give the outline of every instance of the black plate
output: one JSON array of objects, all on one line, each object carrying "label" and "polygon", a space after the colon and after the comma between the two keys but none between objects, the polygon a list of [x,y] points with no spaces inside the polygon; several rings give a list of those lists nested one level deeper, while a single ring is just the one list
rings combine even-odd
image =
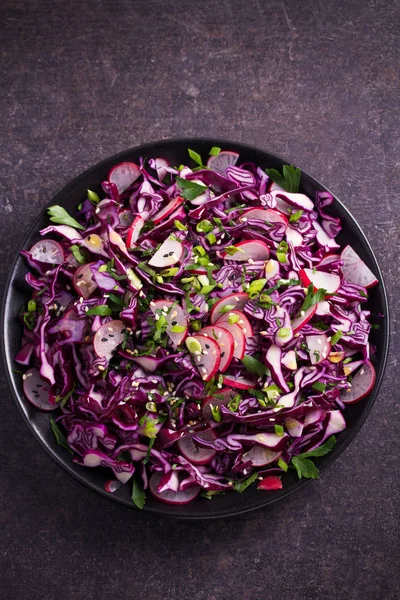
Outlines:
[{"label": "black plate", "polygon": [[[30,289],[23,279],[27,269],[23,260],[18,255],[12,264],[2,309],[3,333],[2,341],[8,379],[16,402],[29,428],[49,455],[67,471],[80,481],[103,495],[132,508],[129,485],[121,487],[115,494],[108,494],[102,487],[111,474],[105,469],[86,469],[72,463],[69,454],[56,444],[49,428],[49,415],[36,410],[23,396],[21,376],[12,372],[15,365],[13,358],[19,348],[21,331],[17,317],[21,306],[30,296]],[[389,334],[389,320],[387,296],[381,272],[371,247],[357,222],[341,202],[337,198],[331,208],[331,214],[342,219],[344,227],[338,239],[339,243],[350,243],[379,279],[380,285],[371,289],[369,303],[374,313],[381,313],[385,315],[380,329],[371,331],[371,341],[378,348],[373,360],[377,373],[376,386],[369,396],[346,410],[347,429],[337,436],[337,444],[331,453],[315,462],[322,471],[338,457],[354,438],[368,415],[379,391],[387,358]],[[126,160],[136,162],[140,156],[151,157],[164,156],[173,164],[188,163],[187,147],[193,148],[205,157],[212,145],[240,152],[240,161],[251,161],[263,167],[279,168],[289,162],[277,156],[243,144],[213,139],[187,139],[158,141],[128,150],[105,160],[81,174],[56,195],[48,205],[59,204],[72,212],[85,195],[87,189],[102,191],[99,182],[107,178],[108,172],[114,164]],[[243,494],[229,494],[209,500],[198,498],[188,505],[176,506],[161,503],[148,495],[145,511],[155,514],[188,519],[200,519],[230,516],[253,510],[281,499],[306,484],[309,480],[298,480],[296,475],[289,473],[283,477],[284,489],[280,491],[262,492],[250,488]],[[38,231],[49,223],[44,209],[30,230],[20,249],[29,249],[39,238]],[[324,186],[303,171],[300,190],[314,199],[316,190],[327,190]]]}]

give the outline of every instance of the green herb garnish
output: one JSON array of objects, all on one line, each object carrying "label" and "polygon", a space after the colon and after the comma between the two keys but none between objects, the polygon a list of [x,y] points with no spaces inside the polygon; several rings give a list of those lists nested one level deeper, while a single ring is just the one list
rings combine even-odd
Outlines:
[{"label": "green herb garnish", "polygon": [[266,174],[277,184],[288,192],[297,193],[299,189],[301,174],[301,170],[298,168],[296,168],[292,165],[283,165],[282,169],[283,175],[275,169],[265,169]]},{"label": "green herb garnish", "polygon": [[180,177],[176,177],[176,182],[181,191],[182,197],[186,200],[191,201],[206,191],[207,187],[199,184],[193,181],[187,180]]},{"label": "green herb garnish", "polygon": [[70,226],[74,228],[83,230],[86,228],[77,221],[72,217],[69,214],[64,208],[58,205],[53,205],[55,206],[50,207],[47,211],[50,216],[50,221],[58,224]]},{"label": "green herb garnish", "polygon": [[73,452],[69,446],[66,438],[62,432],[53,418],[50,418],[50,427],[53,434],[58,445],[59,445],[65,448],[72,454],[73,454]]},{"label": "green herb garnish", "polygon": [[136,478],[133,478],[132,491],[132,500],[135,505],[140,509],[143,509],[144,506],[146,501],[146,494],[144,490],[140,484],[138,482]]}]

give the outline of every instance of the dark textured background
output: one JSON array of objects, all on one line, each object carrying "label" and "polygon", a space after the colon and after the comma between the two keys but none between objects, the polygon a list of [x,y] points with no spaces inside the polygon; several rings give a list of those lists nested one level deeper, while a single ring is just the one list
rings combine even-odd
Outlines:
[{"label": "dark textured background", "polygon": [[1,274],[4,282],[9,263],[37,211],[71,178],[95,162],[121,150],[146,141],[186,135],[214,135],[243,141],[281,154],[328,185],[339,196],[359,220],[378,255],[392,302],[392,351],[383,388],[370,417],[354,443],[321,478],[278,505],[236,519],[194,524],[159,520],[114,504],[86,489],[58,468],[37,444],[22,421],[2,377],[0,511],[0,598],[6,600],[68,599],[197,600],[258,600],[281,599],[396,600],[400,597],[399,560],[399,382],[396,333],[400,311],[394,302],[400,294],[398,256],[399,216],[399,119],[399,12],[395,1],[325,0],[169,1],[1,0],[0,144]]}]

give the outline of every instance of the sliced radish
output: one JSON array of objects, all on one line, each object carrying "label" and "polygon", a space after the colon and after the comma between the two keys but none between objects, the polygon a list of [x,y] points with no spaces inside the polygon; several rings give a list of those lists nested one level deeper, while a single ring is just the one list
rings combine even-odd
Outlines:
[{"label": "sliced radish", "polygon": [[93,340],[93,347],[96,354],[99,358],[105,357],[109,360],[112,356],[114,351],[124,340],[124,335],[127,327],[119,320],[112,320],[102,325],[97,331]]},{"label": "sliced radish", "polygon": [[313,269],[306,268],[299,271],[299,276],[302,283],[306,288],[312,283],[315,289],[324,289],[328,294],[332,294],[336,292],[339,288],[341,283],[341,278],[337,275],[320,271]]},{"label": "sliced radish", "polygon": [[128,249],[132,249],[134,246],[140,235],[141,230],[145,223],[144,219],[140,215],[136,215],[128,231],[126,238],[126,245]]},{"label": "sliced radish", "polygon": [[58,408],[58,404],[53,404],[49,402],[49,396],[50,388],[49,384],[42,379],[39,372],[36,368],[32,368],[25,373],[23,383],[23,390],[27,398],[34,406],[40,410],[49,412]]},{"label": "sliced radish", "polygon": [[118,213],[119,223],[119,227],[124,229],[128,227],[133,223],[134,217],[132,211],[129,209],[123,209]]},{"label": "sliced radish", "polygon": [[307,196],[303,194],[299,193],[294,193],[283,191],[277,190],[273,190],[270,194],[276,200],[280,199],[291,206],[301,210],[312,211],[314,207],[314,204],[311,199]]},{"label": "sliced radish", "polygon": [[346,423],[343,415],[340,410],[334,410],[332,411],[328,411],[328,415],[329,421],[325,432],[324,439],[325,439],[342,431],[346,428]]},{"label": "sliced radish", "polygon": [[294,350],[290,350],[282,357],[281,362],[284,366],[290,370],[296,371],[297,369],[297,365],[296,354]]},{"label": "sliced radish", "polygon": [[253,389],[256,385],[256,382],[241,376],[236,377],[227,375],[223,377],[223,381],[224,385],[234,388],[245,390]]},{"label": "sliced radish", "polygon": [[275,210],[271,209],[266,209],[261,206],[247,209],[238,220],[242,222],[251,219],[256,219],[261,220],[267,223],[280,223],[286,227],[288,226],[288,220],[286,216],[279,212]]},{"label": "sliced radish", "polygon": [[[177,445],[183,456],[190,462],[195,465],[201,465],[209,463],[216,454],[216,450],[212,448],[202,447],[196,444],[191,434],[178,440]],[[197,433],[195,437],[209,441],[213,441],[217,437],[213,430],[208,430],[208,431]]]},{"label": "sliced radish", "polygon": [[318,267],[325,266],[342,259],[341,258],[339,254],[330,253],[330,254],[325,255],[318,264]]},{"label": "sliced radish", "polygon": [[171,490],[167,490],[162,492],[158,492],[158,487],[163,476],[163,472],[154,472],[149,481],[149,487],[150,491],[154,497],[163,502],[169,504],[175,504],[179,505],[186,504],[194,500],[199,494],[201,487],[197,485],[186,488],[184,491],[179,491],[175,492]]},{"label": "sliced radish", "polygon": [[286,238],[288,242],[292,243],[293,247],[297,247],[302,246],[304,242],[303,237],[300,232],[299,232],[295,229],[291,227],[288,227],[286,231]]},{"label": "sliced radish", "polygon": [[223,298],[215,303],[210,312],[210,321],[213,325],[221,315],[224,314],[223,309],[229,306],[229,310],[242,310],[248,301],[249,299],[249,294],[242,292],[235,294],[231,294]]},{"label": "sliced radish", "polygon": [[308,323],[315,314],[317,310],[317,305],[312,305],[308,310],[304,311],[301,312],[304,314],[301,314],[296,318],[292,321],[292,328],[294,333],[298,332],[306,323]]},{"label": "sliced radish", "polygon": [[108,178],[109,183],[116,185],[120,195],[122,193],[129,187],[140,177],[141,173],[140,169],[135,163],[129,162],[123,162],[118,164],[111,169],[109,173]]},{"label": "sliced radish", "polygon": [[217,407],[222,406],[227,406],[231,400],[233,400],[238,394],[238,392],[229,388],[224,388],[219,390],[216,396],[210,396],[206,398],[203,402],[202,407],[202,413],[205,420],[213,420],[213,415],[211,410],[211,406]]},{"label": "sliced radish", "polygon": [[330,305],[328,301],[321,301],[316,304],[316,309],[315,314],[319,316],[323,316],[330,315],[331,313],[331,309]]},{"label": "sliced radish", "polygon": [[329,237],[325,231],[322,227],[317,221],[313,221],[313,227],[316,231],[317,232],[316,237],[317,241],[320,245],[324,247],[326,246],[333,249],[337,249],[341,246],[335,242],[334,238]]},{"label": "sliced radish", "polygon": [[180,206],[185,200],[180,196],[174,198],[154,216],[152,220],[155,225],[159,224],[162,220],[166,218]]},{"label": "sliced radish", "polygon": [[231,362],[234,352],[234,339],[230,331],[220,326],[215,325],[213,326],[208,326],[201,329],[199,333],[207,337],[212,337],[218,344],[220,348],[220,363],[219,370],[222,374],[227,369]]},{"label": "sliced radish", "polygon": [[189,351],[193,355],[195,365],[198,369],[203,381],[209,381],[218,371],[220,363],[220,348],[216,341],[210,337],[198,334],[186,339],[186,345]]},{"label": "sliced radish", "polygon": [[375,385],[376,377],[375,368],[369,359],[356,373],[352,379],[350,388],[341,392],[340,398],[344,404],[349,404],[356,403],[369,394]]},{"label": "sliced radish", "polygon": [[[175,302],[168,300],[157,300],[150,303],[150,308],[155,315],[164,315],[167,321],[167,328],[166,332],[174,345],[174,346],[178,346],[183,342],[187,335],[188,331],[188,321],[181,306]],[[180,331],[173,331],[175,327]]]},{"label": "sliced radish", "polygon": [[253,467],[260,467],[265,466],[277,460],[281,456],[282,452],[276,452],[267,448],[256,445],[250,450],[243,455],[242,460],[245,461],[251,460]]},{"label": "sliced radish", "polygon": [[310,359],[312,364],[315,365],[320,363],[327,358],[330,353],[331,349],[331,344],[326,334],[321,334],[317,335],[312,335],[306,336],[306,343],[308,347]]},{"label": "sliced radish", "polygon": [[285,419],[285,426],[288,432],[291,437],[301,437],[303,431],[304,425],[298,420],[292,417],[289,417]]},{"label": "sliced radish", "polygon": [[341,268],[343,275],[348,282],[368,288],[378,284],[378,280],[369,268],[353,249],[351,246],[347,245],[343,250],[340,256],[341,260],[343,260],[343,264]]},{"label": "sliced radish", "polygon": [[115,480],[108,480],[104,485],[104,489],[106,492],[113,493],[116,491],[123,485],[122,482]]},{"label": "sliced radish", "polygon": [[88,299],[93,292],[98,288],[97,284],[93,278],[93,274],[90,268],[91,265],[95,265],[97,263],[89,263],[80,266],[75,272],[72,281],[75,289],[78,295],[82,296],[84,299]]},{"label": "sliced radish", "polygon": [[234,351],[233,355],[235,358],[242,359],[245,353],[246,337],[241,327],[237,324],[231,324],[228,322],[224,321],[222,325],[224,329],[228,330],[232,334],[234,341]]},{"label": "sliced radish", "polygon": [[258,483],[257,488],[259,490],[278,490],[283,489],[283,485],[281,479],[282,478],[278,476],[274,476],[270,475],[265,477]]},{"label": "sliced radish", "polygon": [[167,473],[163,475],[157,487],[157,490],[159,493],[167,491],[177,492],[179,488],[179,477],[176,471],[171,470]]},{"label": "sliced radish", "polygon": [[154,159],[150,159],[149,162],[150,166],[157,171],[157,175],[160,182],[162,182],[165,177],[167,176],[168,172],[168,168],[170,167],[169,162],[165,159],[161,157],[158,157]]},{"label": "sliced radish", "polygon": [[231,255],[226,252],[222,252],[222,257],[226,259],[243,262],[253,261],[260,260],[268,260],[270,255],[270,251],[268,245],[262,241],[256,240],[245,240],[233,246],[239,250],[237,252]]},{"label": "sliced radish", "polygon": [[271,259],[269,259],[265,266],[265,277],[268,281],[279,275],[280,271],[280,264],[277,260]]},{"label": "sliced radish", "polygon": [[57,242],[53,240],[45,239],[47,240],[41,240],[34,244],[30,250],[30,254],[34,260],[44,263],[53,264],[62,264],[64,261],[64,253],[61,245]]},{"label": "sliced radish", "polygon": [[[238,324],[241,328],[246,337],[253,337],[253,330],[251,325],[248,319],[245,314],[241,311],[237,310],[232,310],[226,313],[225,313],[219,317],[216,323],[221,325],[222,324],[231,321]],[[222,325],[223,327],[226,325]]]},{"label": "sliced radish", "polygon": [[216,156],[210,156],[207,162],[207,167],[216,171],[223,173],[227,167],[236,165],[239,155],[238,153],[230,151],[222,151]]},{"label": "sliced radish", "polygon": [[165,268],[173,265],[179,262],[182,256],[183,252],[183,245],[178,241],[170,237],[168,237],[163,243],[159,249],[153,256],[148,263],[151,266],[161,268]]}]

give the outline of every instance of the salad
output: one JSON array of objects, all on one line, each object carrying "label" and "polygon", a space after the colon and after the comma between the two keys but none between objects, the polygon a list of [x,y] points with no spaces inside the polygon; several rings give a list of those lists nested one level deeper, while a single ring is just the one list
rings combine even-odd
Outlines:
[{"label": "salad", "polygon": [[278,490],[285,486],[285,473],[289,471],[301,478],[318,478],[318,469],[313,460],[333,449],[336,435],[346,428],[346,406],[364,398],[374,386],[375,372],[370,356],[375,350],[368,340],[371,328],[367,289],[379,282],[350,245],[341,248],[335,239],[341,230],[340,219],[330,215],[331,193],[323,191],[311,198],[300,192],[301,170],[286,164],[281,171],[241,161],[237,153],[212,147],[205,165],[200,155],[189,148],[188,165],[171,165],[163,156],[115,165],[96,192],[88,190],[73,216],[60,206],[48,208],[50,222],[32,248],[21,252],[30,268],[25,277],[33,296],[20,312],[23,326],[22,344],[15,360],[24,367],[23,388],[27,398],[39,411],[54,411],[49,424],[58,442],[81,467],[104,467],[110,475],[104,489],[111,493],[128,483],[134,504],[142,509],[148,492],[165,503],[186,504],[201,494],[207,500],[218,494],[242,493],[255,482],[258,490]]}]

